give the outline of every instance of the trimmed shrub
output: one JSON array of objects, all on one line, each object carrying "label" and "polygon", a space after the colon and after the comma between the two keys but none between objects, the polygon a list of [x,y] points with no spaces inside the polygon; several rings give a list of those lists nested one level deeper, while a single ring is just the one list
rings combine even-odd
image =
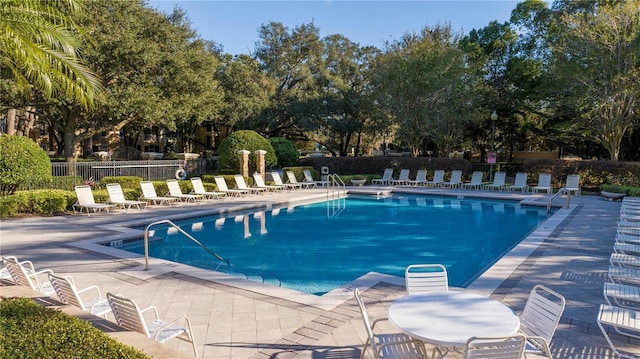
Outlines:
[{"label": "trimmed shrub", "polygon": [[32,190],[30,191],[21,191],[17,192],[12,195],[0,198],[0,218],[7,218],[16,217],[22,214],[45,215],[51,215],[65,213],[68,207],[74,203],[76,199],[75,194],[64,190]]},{"label": "trimmed shrub", "polygon": [[75,317],[69,316],[57,310],[44,307],[27,298],[7,298],[0,301],[0,325],[3,333],[0,338],[3,358],[37,358],[41,359],[54,358],[92,358],[135,359],[149,359],[149,357],[133,348],[122,344],[108,336],[88,322]]},{"label": "trimmed shrub", "polygon": [[619,185],[609,185],[605,184],[601,186],[601,191],[617,193],[624,193],[629,196],[633,196],[637,197],[640,196],[640,187],[636,187]]},{"label": "trimmed shrub", "polygon": [[248,130],[243,130],[234,132],[223,140],[218,149],[218,163],[221,169],[234,170],[234,173],[238,173],[240,156],[237,151],[246,150],[250,152],[249,157],[249,169],[256,169],[256,157],[254,152],[258,150],[263,150],[267,151],[265,158],[265,167],[270,168],[276,166],[278,162],[275,152],[270,142],[265,138],[254,131]]},{"label": "trimmed shrub", "polygon": [[53,176],[52,188],[56,189],[60,189],[70,191],[74,191],[74,186],[83,184],[83,180],[82,176]]},{"label": "trimmed shrub", "polygon": [[123,189],[140,189],[140,184],[143,180],[143,178],[135,176],[104,176],[100,181],[101,186],[106,187],[107,184],[114,183],[119,183]]},{"label": "trimmed shrub", "polygon": [[295,166],[298,162],[299,157],[299,153],[296,149],[294,143],[284,138],[278,137],[268,138],[271,144],[277,157],[278,165],[282,167],[289,166]]},{"label": "trimmed shrub", "polygon": [[8,135],[4,134],[0,136],[0,195],[8,195],[12,194],[17,190],[19,186],[27,186],[32,183],[40,185],[45,184],[49,187],[52,182],[52,171],[50,159],[45,151],[41,148],[31,139],[27,137]]}]

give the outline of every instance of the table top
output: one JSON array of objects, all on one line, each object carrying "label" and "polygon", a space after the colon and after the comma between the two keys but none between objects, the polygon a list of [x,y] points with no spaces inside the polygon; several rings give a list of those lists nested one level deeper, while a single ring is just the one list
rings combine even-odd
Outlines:
[{"label": "table top", "polygon": [[394,301],[389,308],[388,318],[396,327],[409,336],[432,344],[451,347],[463,346],[469,338],[475,336],[484,337],[507,336],[516,334],[519,328],[519,319],[510,308],[497,300],[479,295],[466,291],[439,291],[410,294]]}]

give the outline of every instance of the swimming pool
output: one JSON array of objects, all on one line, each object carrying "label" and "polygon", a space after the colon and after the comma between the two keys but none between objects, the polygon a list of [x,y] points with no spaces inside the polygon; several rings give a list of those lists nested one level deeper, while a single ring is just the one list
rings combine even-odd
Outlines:
[{"label": "swimming pool", "polygon": [[[257,276],[269,283],[313,294],[323,294],[371,271],[402,276],[407,265],[415,263],[442,263],[448,268],[450,286],[466,286],[547,218],[546,208],[524,207],[511,201],[462,199],[402,194],[384,198],[351,196],[345,200],[314,203],[222,217],[218,216],[185,220],[176,224],[231,263],[231,271],[247,274],[250,278]],[[153,231],[149,249],[150,256],[187,264],[206,269],[214,269],[220,262],[171,228],[157,226]],[[145,252],[139,241],[123,245],[120,249],[138,253]]]}]

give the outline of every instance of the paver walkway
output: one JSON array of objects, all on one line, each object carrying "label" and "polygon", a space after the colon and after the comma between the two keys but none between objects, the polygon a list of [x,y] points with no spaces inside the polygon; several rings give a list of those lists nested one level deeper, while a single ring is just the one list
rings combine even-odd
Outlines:
[{"label": "paver walkway", "polygon": [[[50,268],[58,273],[73,276],[79,288],[95,284],[105,292],[117,292],[133,299],[142,307],[157,305],[161,317],[169,319],[185,315],[190,316],[201,358],[259,359],[264,358],[358,358],[365,339],[364,327],[354,300],[349,298],[328,309],[287,298],[171,270],[144,277],[130,273],[141,265],[139,261],[99,253],[79,247],[78,243],[90,238],[118,236],[122,231],[116,223],[148,222],[150,217],[165,218],[199,210],[223,210],[245,209],[258,205],[283,203],[313,196],[322,197],[326,191],[318,189],[224,200],[200,205],[189,205],[96,216],[76,215],[3,221],[0,225],[1,255],[14,255],[23,260],[31,260],[38,268]],[[611,352],[595,323],[598,306],[603,303],[602,288],[615,235],[619,203],[606,201],[594,196],[572,197],[573,211],[551,234],[492,294],[518,312],[522,309],[531,288],[536,284],[542,283],[559,292],[567,298],[567,306],[551,347],[555,358],[612,358]],[[388,305],[404,293],[404,288],[397,284],[381,282],[363,292],[370,314],[375,317],[385,316]],[[621,346],[640,354],[640,340],[624,342],[614,334]],[[171,340],[167,345],[189,353],[189,344]]]}]

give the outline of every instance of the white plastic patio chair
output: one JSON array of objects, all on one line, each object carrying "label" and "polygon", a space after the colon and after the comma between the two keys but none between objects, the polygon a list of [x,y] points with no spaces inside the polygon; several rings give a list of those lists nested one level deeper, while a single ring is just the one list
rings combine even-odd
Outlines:
[{"label": "white plastic patio chair", "polygon": [[370,344],[374,359],[382,358],[389,359],[395,358],[410,359],[427,359],[427,352],[423,342],[411,338],[405,334],[401,333],[381,334],[374,334],[375,325],[382,320],[389,320],[385,318],[378,319],[372,322],[371,321],[362,297],[360,291],[356,288],[354,291],[354,295],[360,310],[367,334],[367,338],[364,346],[362,350],[360,358],[363,359]]},{"label": "white plastic patio chair", "polygon": [[567,175],[566,183],[564,187],[559,190],[561,191],[568,194],[580,195],[581,193],[581,189],[579,185],[580,177],[579,175]]},{"label": "white plastic patio chair", "polygon": [[36,271],[32,262],[30,261],[25,261],[19,262],[15,256],[5,256],[1,258],[6,269],[12,278],[12,281],[19,285],[26,286],[47,296],[53,294],[54,290],[49,281],[47,280],[40,282],[38,276],[54,272],[50,269],[45,269]]},{"label": "white plastic patio chair", "polygon": [[427,181],[427,171],[423,169],[419,170],[417,170],[415,179],[413,180],[410,179],[406,181],[408,185],[419,186],[420,186],[424,185]]},{"label": "white plastic patio chair", "polygon": [[155,205],[161,205],[165,204],[171,206],[172,202],[178,201],[178,198],[172,197],[158,196],[155,190],[154,184],[150,181],[142,181],[140,184],[142,192],[142,196],[138,199],[153,203]]},{"label": "white plastic patio chair", "polygon": [[284,183],[278,172],[271,172],[271,175],[273,180],[276,185],[281,186],[285,186],[286,189],[298,189],[302,188],[302,185],[298,183],[294,184],[295,183]]},{"label": "white plastic patio chair", "polygon": [[425,183],[425,185],[433,187],[439,186],[443,184],[444,182],[444,174],[445,174],[444,170],[436,170],[435,169],[433,178],[430,182],[428,179]]},{"label": "white plastic patio chair", "polygon": [[[169,339],[176,338],[191,343],[196,359],[198,355],[189,319],[186,317],[182,317],[170,322],[160,320],[158,315],[157,308],[153,306],[140,310],[136,303],[129,299],[111,293],[107,293],[107,298],[110,305],[117,324],[125,329],[139,332],[160,343],[166,343]],[[150,321],[145,320],[144,313],[150,310],[154,312],[155,318]],[[184,320],[185,326],[176,325]]]},{"label": "white plastic patio chair", "polygon": [[236,183],[236,188],[240,190],[244,190],[249,191],[250,194],[258,194],[267,192],[267,188],[253,187],[248,187],[245,181],[243,176],[239,174],[235,174],[237,175],[234,175],[234,180]]},{"label": "white plastic patio chair", "polygon": [[539,174],[538,183],[537,185],[531,188],[532,192],[537,193],[541,191],[545,191],[548,195],[553,193],[553,188],[551,184],[551,178],[552,178],[551,174],[545,173],[541,174]]},{"label": "white plastic patio chair", "polygon": [[565,298],[558,293],[542,285],[535,285],[531,291],[523,310],[519,315],[520,323],[519,333],[525,335],[527,339],[527,346],[525,350],[525,358],[527,352],[531,352],[551,358],[550,343],[565,307]]},{"label": "white plastic patio chair", "polygon": [[110,209],[115,207],[115,205],[103,203],[96,203],[93,194],[91,187],[88,185],[81,185],[79,186],[75,186],[75,190],[77,197],[77,202],[71,206],[75,214],[77,207],[82,214],[83,209],[86,209],[88,215],[90,215],[90,210],[93,210],[93,213],[96,213],[105,210],[108,214]]},{"label": "white plastic patio chair", "polygon": [[471,181],[467,183],[463,183],[462,186],[464,188],[469,188],[478,189],[483,187],[483,179],[484,173],[481,171],[473,171]]},{"label": "white plastic patio chair", "polygon": [[393,168],[386,168],[384,171],[382,178],[376,179],[372,179],[371,182],[374,185],[389,185],[391,180],[393,179]]},{"label": "white plastic patio chair", "polygon": [[513,191],[519,190],[523,192],[528,192],[529,188],[528,183],[527,185],[528,174],[523,172],[518,172],[516,175],[514,184],[505,187],[506,190]]},{"label": "white plastic patio chair", "polygon": [[442,186],[447,187],[453,188],[458,187],[462,184],[462,171],[460,170],[454,170],[451,172],[451,176],[449,181],[442,182]]},{"label": "white plastic patio chair", "polygon": [[448,278],[446,268],[440,264],[414,264],[407,267],[405,271],[405,283],[407,294],[432,291],[448,291]]},{"label": "white plastic patio chair", "polygon": [[203,195],[193,194],[184,194],[181,190],[178,180],[174,179],[167,179],[166,182],[169,191],[168,196],[178,198],[178,200],[186,202],[197,202],[197,200],[203,199]]},{"label": "white plastic patio chair", "polygon": [[106,185],[108,193],[110,198],[109,203],[120,206],[124,209],[131,209],[132,206],[134,206],[138,209],[146,209],[147,202],[143,201],[131,200],[127,200],[124,195],[123,191],[119,183],[110,183]]},{"label": "white plastic patio chair", "polygon": [[254,181],[254,185],[258,188],[263,188],[273,192],[277,191],[281,191],[286,189],[286,186],[269,185],[265,184],[264,180],[261,174],[260,174],[256,172],[253,175]]},{"label": "white plastic patio chair", "polygon": [[309,169],[303,169],[303,172],[304,178],[303,182],[312,183],[313,183],[317,186],[326,186],[328,182],[326,181],[315,181]]},{"label": "white plastic patio chair", "polygon": [[607,304],[632,309],[640,309],[640,287],[637,285],[605,282],[603,286],[603,294]]},{"label": "white plastic patio chair", "polygon": [[191,177],[191,181],[193,189],[192,193],[197,195],[201,195],[205,199],[218,199],[226,194],[222,192],[212,191],[207,191],[205,188],[201,178],[199,177]]},{"label": "white plastic patio chair", "polygon": [[390,182],[391,185],[406,185],[408,180],[409,180],[410,170],[408,169],[401,169],[398,179],[391,179]]},{"label": "white plastic patio chair", "polygon": [[500,191],[505,187],[506,183],[505,184],[506,178],[506,173],[504,172],[496,172],[494,175],[494,179],[492,183],[486,184],[484,186],[485,189],[496,189]]},{"label": "white plastic patio chair", "polygon": [[[94,285],[77,291],[73,278],[69,276],[64,277],[49,273],[49,280],[57,295],[61,302],[80,308],[94,315],[107,317],[107,314],[112,311],[107,299],[103,297],[99,288]],[[90,297],[87,301],[82,299],[81,295],[91,290],[97,291],[97,296]]]},{"label": "white plastic patio chair", "polygon": [[217,188],[218,191],[225,193],[230,196],[245,196],[249,194],[249,190],[233,189],[229,189],[223,176],[215,176],[214,178]]},{"label": "white plastic patio chair", "polygon": [[294,172],[292,171],[286,171],[285,173],[287,177],[289,183],[294,184],[300,184],[302,188],[308,189],[313,188],[315,188],[315,183],[309,182],[298,182]]},{"label": "white plastic patio chair", "polygon": [[637,359],[639,356],[630,353],[622,352],[614,343],[612,339],[607,332],[606,327],[610,327],[614,329],[616,333],[628,338],[640,339],[640,311],[608,305],[601,304],[597,320],[597,324],[610,347],[618,357],[622,358]]},{"label": "white plastic patio chair", "polygon": [[489,338],[473,337],[468,340],[465,345],[463,355],[463,359],[518,359],[522,358],[526,343],[525,335],[515,335],[513,336],[498,338]]}]

